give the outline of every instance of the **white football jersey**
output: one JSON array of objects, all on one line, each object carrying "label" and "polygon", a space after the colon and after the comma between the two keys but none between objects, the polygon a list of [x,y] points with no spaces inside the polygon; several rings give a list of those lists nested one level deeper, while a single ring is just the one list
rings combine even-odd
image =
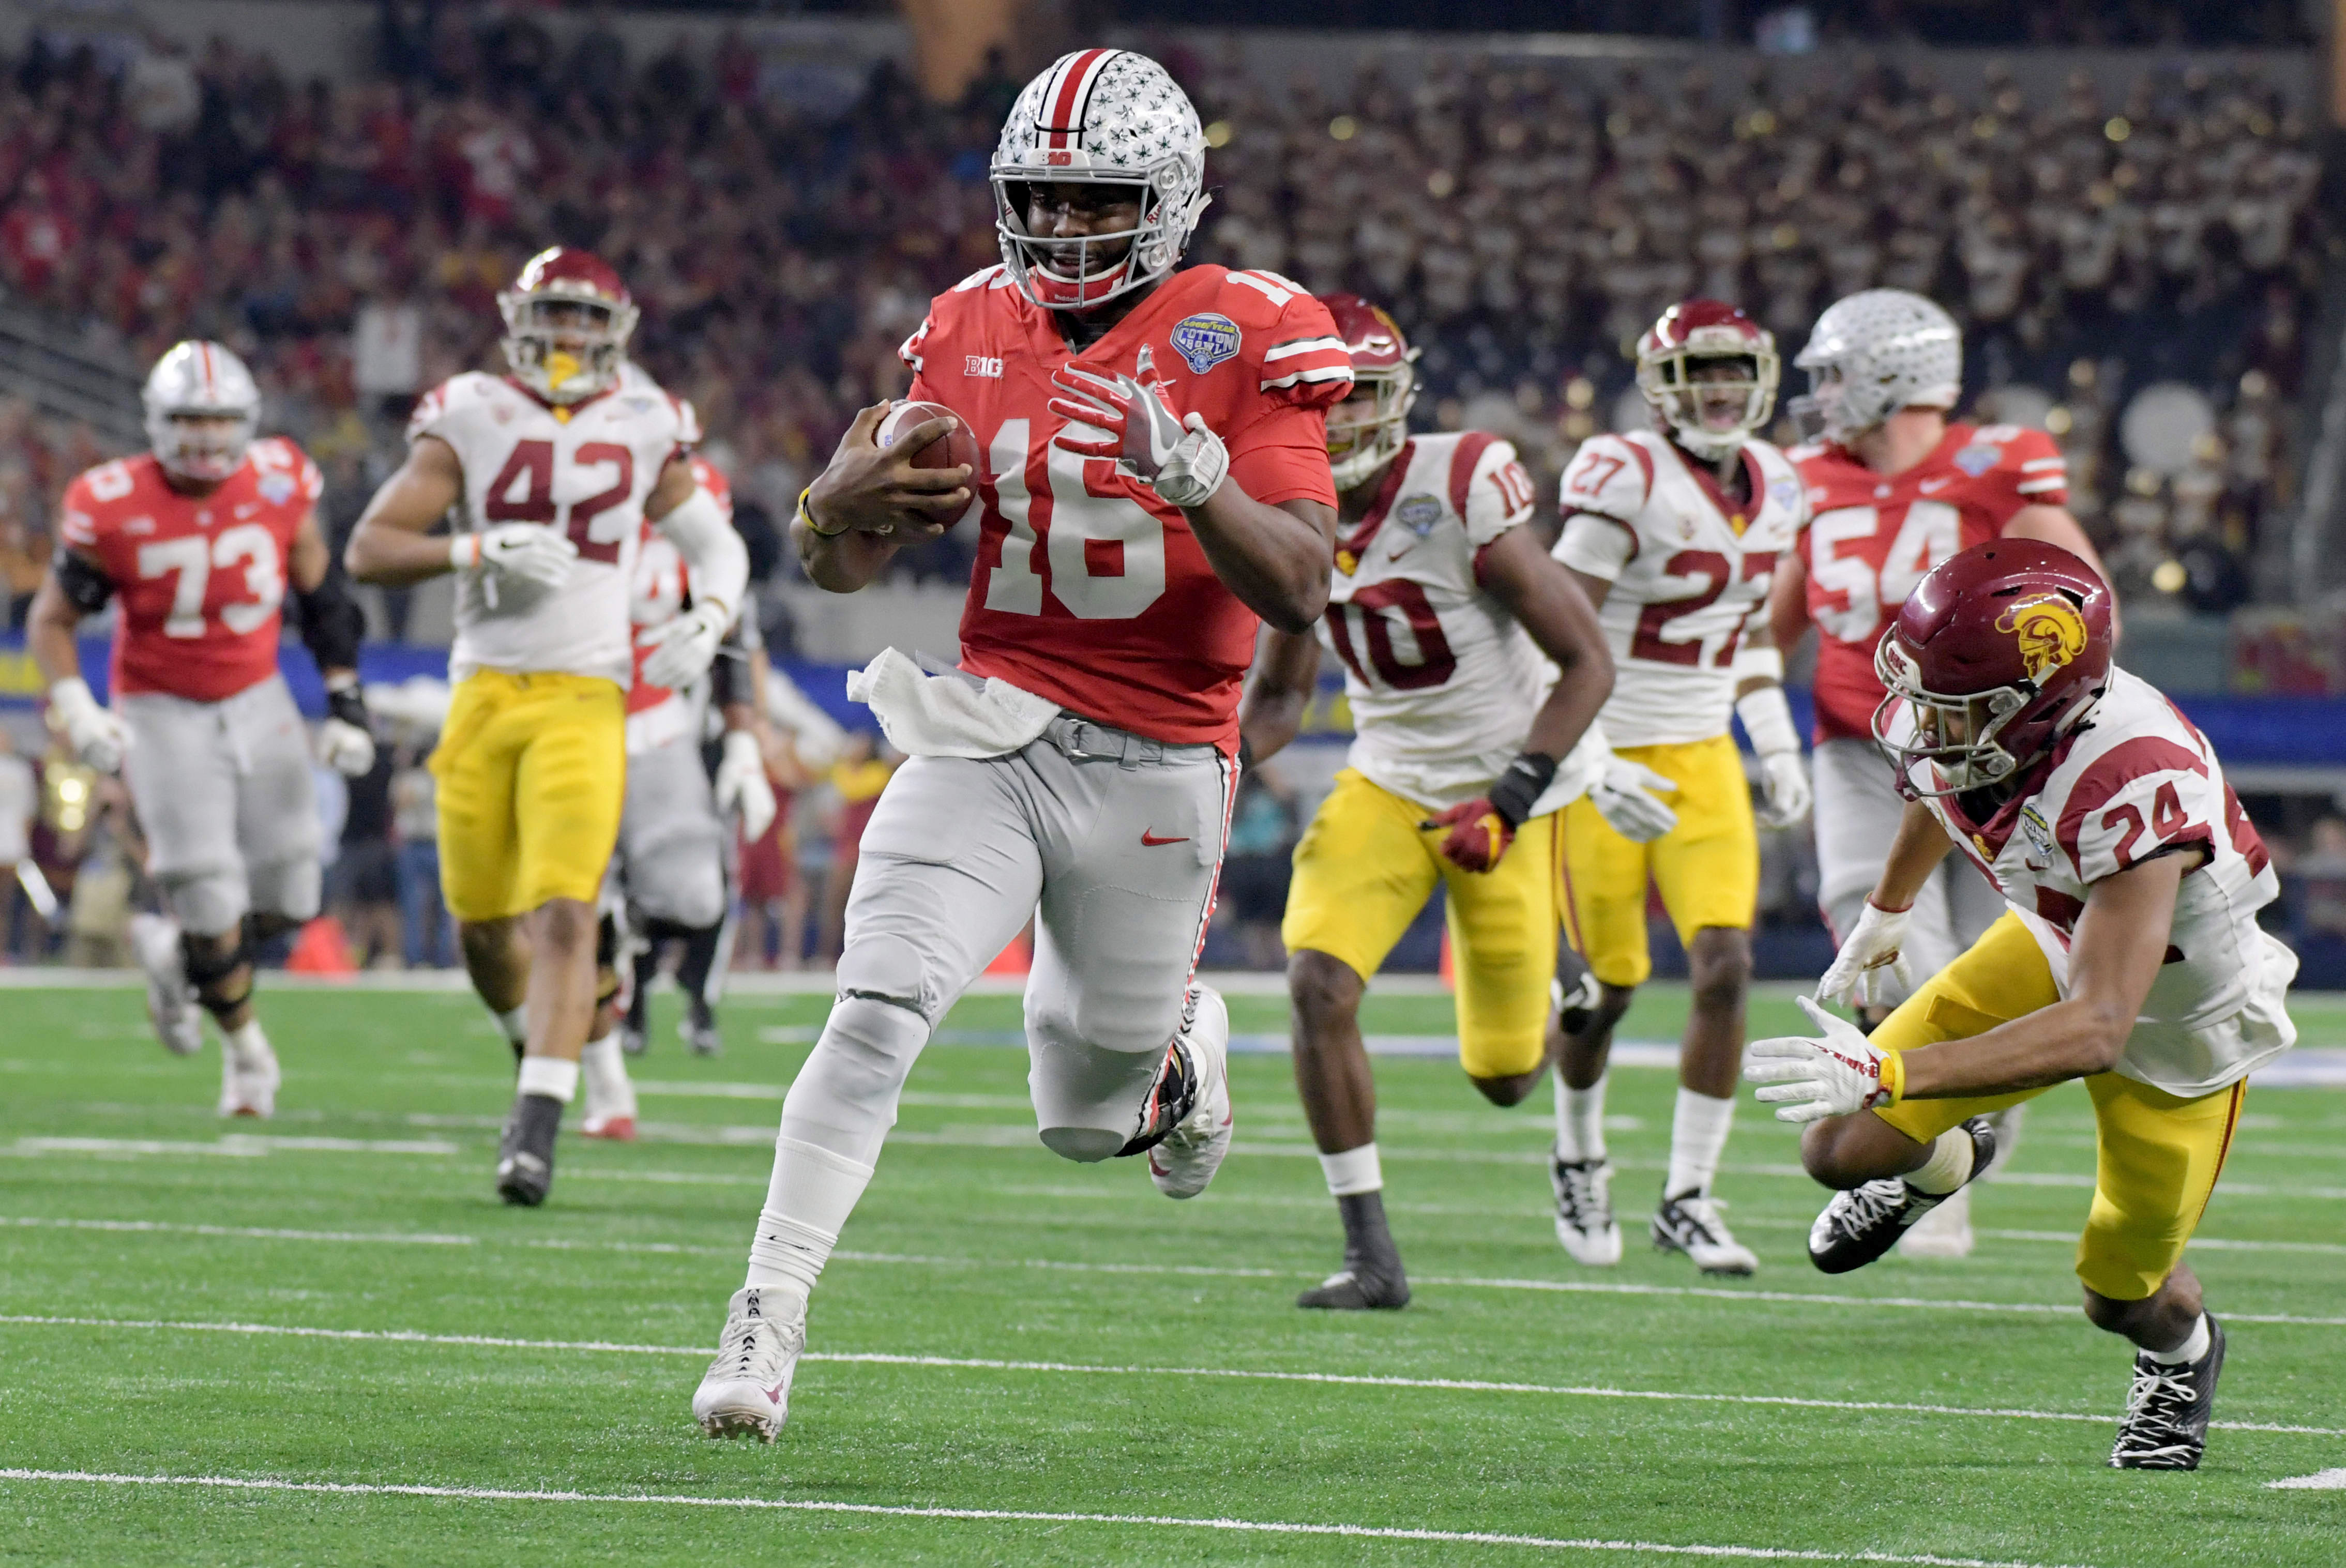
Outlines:
[{"label": "white football jersey", "polygon": [[694,412],[630,363],[609,392],[557,410],[507,379],[469,372],[441,384],[419,402],[409,426],[409,440],[431,434],[451,444],[464,474],[459,524],[475,531],[518,521],[562,530],[579,551],[565,584],[547,591],[489,574],[467,574],[460,582],[450,678],[457,681],[484,667],[515,673],[560,672],[610,679],[626,687],[631,676],[628,596],[644,523],[643,506],[670,457],[699,439]]},{"label": "white football jersey", "polygon": [[2198,846],[2211,857],[2180,882],[2167,955],[2115,1071],[2179,1096],[2199,1096],[2223,1088],[2291,1045],[2297,1035],[2282,1000],[2298,965],[2294,953],[2259,927],[2255,912],[2279,895],[2266,849],[2228,783],[2210,743],[2159,690],[2137,676],[2114,669],[2109,688],[2078,731],[2062,744],[2049,774],[2035,792],[2009,803],[1984,825],[1968,821],[1956,800],[1935,799],[1928,802],[1955,843],[1988,875],[2037,940],[2063,994],[2067,995],[2069,943],[2092,885],[2174,845]]},{"label": "white football jersey", "polygon": [[[1392,460],[1376,502],[1360,523],[1340,535],[1329,608],[1320,623],[1321,637],[1341,659],[1355,735],[1348,763],[1379,787],[1431,809],[1463,803],[1486,789],[1516,756],[1556,673],[1514,616],[1480,587],[1476,563],[1484,547],[1529,519],[1535,501],[1531,483],[1509,443],[1486,433],[1413,436]],[[1535,807],[1535,815],[1557,809],[1584,790],[1603,760],[1605,743],[1594,725]]]},{"label": "white football jersey", "polygon": [[1582,444],[1562,479],[1560,505],[1567,518],[1554,554],[1566,566],[1612,585],[1599,613],[1616,664],[1616,681],[1600,718],[1615,744],[1626,746],[1695,742],[1728,733],[1737,682],[1733,666],[1749,621],[1765,605],[1777,556],[1794,545],[1806,517],[1804,491],[1797,471],[1778,447],[1760,440],[1748,441],[1742,452],[1751,500],[1738,508],[1708,469],[1693,463],[1662,433],[1644,431],[1596,436]]}]

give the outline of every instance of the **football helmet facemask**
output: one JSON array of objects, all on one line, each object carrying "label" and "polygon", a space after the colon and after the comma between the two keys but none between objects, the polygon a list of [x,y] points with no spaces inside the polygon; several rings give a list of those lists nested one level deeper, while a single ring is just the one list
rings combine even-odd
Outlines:
[{"label": "football helmet facemask", "polygon": [[[1738,309],[1716,300],[1694,299],[1671,306],[1639,341],[1637,382],[1658,418],[1671,430],[1678,443],[1694,455],[1713,462],[1732,454],[1772,417],[1781,367],[1772,336]],[[1729,379],[1701,373],[1723,363],[1740,372]]]},{"label": "football helmet facemask", "polygon": [[[1328,411],[1327,447],[1332,481],[1341,493],[1364,483],[1399,453],[1408,438],[1408,418],[1419,390],[1413,365],[1420,351],[1409,346],[1399,326],[1384,310],[1352,293],[1321,296],[1352,361],[1352,397]],[[1372,411],[1363,419],[1353,411],[1363,398],[1373,398]]]},{"label": "football helmet facemask", "polygon": [[255,380],[241,360],[222,345],[209,341],[185,341],[174,346],[157,361],[142,388],[144,423],[154,456],[168,473],[178,479],[215,484],[237,472],[258,429],[260,399]]}]

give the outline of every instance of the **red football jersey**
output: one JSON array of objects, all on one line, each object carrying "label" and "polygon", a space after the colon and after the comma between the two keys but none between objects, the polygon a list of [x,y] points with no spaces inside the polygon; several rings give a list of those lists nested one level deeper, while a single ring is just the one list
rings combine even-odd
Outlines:
[{"label": "red football jersey", "polygon": [[1167,742],[1235,745],[1237,701],[1255,647],[1258,619],[1214,575],[1182,514],[1107,459],[1080,457],[1052,443],[1066,423],[1047,411],[1054,372],[1075,358],[1089,368],[1157,381],[1177,413],[1198,412],[1229,449],[1231,481],[1266,504],[1303,497],[1336,504],[1325,452],[1324,410],[1350,392],[1350,359],[1325,308],[1300,286],[1271,273],[1200,265],[1176,272],[1082,355],[1071,355],[1049,312],[1031,303],[998,266],[978,272],[933,300],[927,319],[900,351],[916,373],[909,396],[944,403],[967,423],[982,453],[976,485],[983,530],[960,633],[964,669],[1001,678],[1086,717]]},{"label": "red football jersey", "polygon": [[297,444],[283,437],[254,440],[241,466],[209,494],[198,497],[174,491],[151,454],[117,460],[82,473],[66,491],[60,532],[65,543],[93,556],[117,590],[119,608],[112,651],[112,689],[118,693],[158,692],[198,701],[219,701],[275,674],[290,550],[296,532],[323,491],[321,472]]},{"label": "red football jersey", "polygon": [[1924,460],[1893,477],[1880,476],[1834,444],[1810,446],[1792,453],[1806,487],[1811,518],[1802,536],[1808,608],[1821,636],[1815,683],[1816,739],[1872,738],[1872,716],[1884,693],[1872,667],[1875,649],[1889,623],[1925,572],[1962,550],[1997,537],[2014,514],[2029,504],[2066,505],[2065,461],[2048,435],[2010,424],[1976,428],[1956,423]]}]

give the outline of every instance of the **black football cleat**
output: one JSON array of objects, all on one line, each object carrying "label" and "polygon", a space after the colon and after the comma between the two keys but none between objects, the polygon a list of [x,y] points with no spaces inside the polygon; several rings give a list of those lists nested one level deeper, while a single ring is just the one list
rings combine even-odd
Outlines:
[{"label": "black football cleat", "polygon": [[[1900,1176],[1877,1179],[1836,1195],[1812,1224],[1807,1247],[1812,1262],[1820,1271],[1829,1274],[1846,1273],[1871,1263],[1890,1250],[1908,1229],[1953,1194],[1923,1194]],[[1973,1170],[1964,1186],[1988,1167],[1994,1155],[1994,1134],[1986,1117],[1973,1117],[1963,1124],[1974,1145]]]},{"label": "black football cleat", "polygon": [[535,1207],[544,1203],[552,1185],[554,1149],[564,1109],[563,1103],[548,1095],[526,1094],[518,1095],[503,1130],[496,1172],[496,1190],[506,1204]]},{"label": "black football cleat", "polygon": [[2221,1324],[2209,1314],[2210,1345],[2200,1359],[2187,1363],[2161,1363],[2141,1350],[2136,1356],[2131,1388],[2108,1464],[2115,1469],[2190,1471],[2198,1469],[2204,1452],[2216,1390],[2225,1355],[2226,1339]]},{"label": "black football cleat", "polygon": [[1394,1310],[1407,1306],[1411,1291],[1396,1259],[1389,1270],[1372,1271],[1366,1266],[1351,1264],[1316,1288],[1299,1294],[1296,1304],[1299,1308],[1341,1310]]}]

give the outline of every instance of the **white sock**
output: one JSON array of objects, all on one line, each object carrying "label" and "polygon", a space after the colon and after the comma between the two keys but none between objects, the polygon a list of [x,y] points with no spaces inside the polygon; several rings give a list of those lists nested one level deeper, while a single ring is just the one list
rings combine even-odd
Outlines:
[{"label": "white sock", "polygon": [[750,1248],[745,1286],[770,1290],[803,1308],[849,1215],[873,1175],[873,1167],[786,1133],[778,1137],[770,1189]]},{"label": "white sock", "polygon": [[1586,1089],[1570,1089],[1559,1070],[1555,1078],[1556,1127],[1556,1152],[1558,1158],[1570,1163],[1606,1158],[1607,1151],[1603,1129],[1604,1107],[1607,1074],[1600,1074],[1596,1083]]},{"label": "white sock", "polygon": [[1671,1150],[1664,1190],[1666,1196],[1680,1196],[1690,1191],[1708,1195],[1731,1125],[1735,1101],[1707,1096],[1681,1085],[1678,1091],[1672,1125]]},{"label": "white sock", "polygon": [[624,1064],[624,1057],[617,1030],[584,1044],[579,1065],[589,1093],[590,1103],[599,1100],[609,1114],[633,1115],[636,1098]]},{"label": "white sock", "polygon": [[1333,1154],[1322,1153],[1318,1156],[1331,1196],[1339,1197],[1379,1191],[1382,1186],[1381,1165],[1376,1144],[1372,1141],[1355,1148]]},{"label": "white sock", "polygon": [[2197,1319],[2189,1334],[2181,1344],[2168,1351],[2147,1351],[2153,1360],[2167,1365],[2183,1364],[2197,1361],[2208,1352],[2212,1340],[2209,1320],[2203,1310]]},{"label": "white sock", "polygon": [[239,1028],[225,1033],[226,1046],[240,1063],[270,1054],[268,1040],[258,1019],[254,1017]]},{"label": "white sock", "polygon": [[1958,1190],[1971,1178],[1976,1149],[1970,1132],[1960,1126],[1944,1131],[1934,1142],[1930,1158],[1923,1166],[1906,1175],[1905,1181],[1920,1192],[1941,1196]]},{"label": "white sock", "polygon": [[546,1095],[567,1105],[575,1097],[580,1074],[580,1063],[550,1056],[530,1055],[521,1062],[516,1088],[520,1094]]},{"label": "white sock", "polygon": [[510,1042],[516,1046],[525,1045],[527,1035],[525,1005],[517,1005],[512,1009],[493,1013],[495,1020]]}]

